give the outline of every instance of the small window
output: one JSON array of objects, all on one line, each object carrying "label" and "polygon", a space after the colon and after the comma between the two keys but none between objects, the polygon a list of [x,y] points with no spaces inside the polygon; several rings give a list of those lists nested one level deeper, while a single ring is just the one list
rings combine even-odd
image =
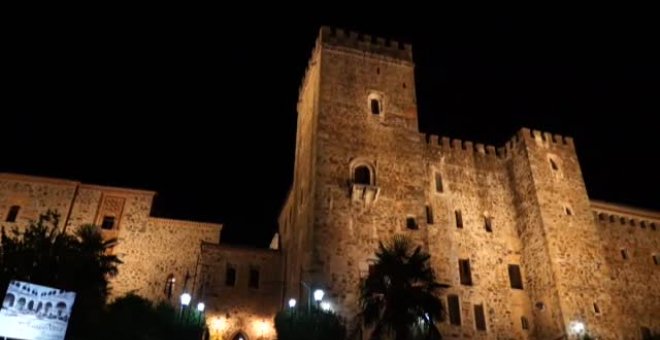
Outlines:
[{"label": "small window", "polygon": [[164,292],[168,299],[171,299],[172,296],[175,283],[176,280],[174,275],[173,274],[169,274],[166,280],[166,283]]},{"label": "small window", "polygon": [[6,222],[15,222],[17,218],[18,214],[20,210],[20,206],[18,206],[14,205],[16,206],[11,206],[8,213],[6,218]]},{"label": "small window", "polygon": [[610,215],[609,219],[610,223],[614,223],[615,221],[615,217],[612,215]]},{"label": "small window", "polygon": [[236,269],[233,265],[229,264],[227,264],[226,274],[225,281],[226,286],[235,286],[236,280]]},{"label": "small window", "polygon": [[101,228],[105,230],[110,230],[114,228],[115,224],[115,217],[111,216],[104,216],[103,219],[102,223]]},{"label": "small window", "polygon": [[549,159],[550,164],[553,171],[558,171],[559,169],[558,165],[557,164],[553,159]]},{"label": "small window", "polygon": [[529,328],[529,324],[527,318],[524,316],[522,316],[521,319],[521,325],[523,330],[528,330]]},{"label": "small window", "polygon": [[643,229],[647,228],[646,227],[646,225],[645,221],[641,221],[640,223],[640,227]]},{"label": "small window", "polygon": [[482,304],[474,305],[475,326],[478,331],[486,331],[486,323],[484,309]]},{"label": "small window", "polygon": [[634,219],[630,219],[629,222],[630,225],[632,226],[636,226],[636,223]]},{"label": "small window", "polygon": [[449,321],[451,325],[455,325],[460,326],[461,324],[461,319],[460,306],[459,297],[456,295],[448,295],[447,299],[448,301],[449,317]]},{"label": "small window", "polygon": [[545,306],[543,302],[537,302],[535,305],[535,307],[539,310],[544,310]]},{"label": "small window", "polygon": [[371,184],[371,173],[368,167],[364,165],[360,165],[362,166],[357,166],[354,170],[354,182],[358,184],[369,185]]},{"label": "small window", "polygon": [[593,309],[595,314],[600,314],[600,309],[597,303],[593,303]]},{"label": "small window", "polygon": [[484,217],[484,227],[486,231],[487,232],[492,233],[492,217]]},{"label": "small window", "polygon": [[650,226],[650,228],[654,231],[656,230],[656,226],[655,223],[651,223]]},{"label": "small window", "polygon": [[620,224],[625,225],[626,225],[626,219],[623,217],[621,217],[620,220]]},{"label": "small window", "polygon": [[443,185],[442,178],[440,173],[436,172],[435,175],[435,191],[438,193],[442,193],[443,191]]},{"label": "small window", "polygon": [[406,218],[406,227],[409,229],[415,230],[418,229],[418,226],[415,218],[410,216]]},{"label": "small window", "polygon": [[521,275],[520,269],[519,265],[514,265],[510,264],[509,266],[508,264],[508,273],[509,275],[511,288],[516,289],[523,289],[523,285]]},{"label": "small window", "polygon": [[427,224],[434,224],[434,219],[432,207],[429,205],[427,205],[426,208],[426,212]]},{"label": "small window", "polygon": [[627,260],[629,256],[628,257],[628,253],[627,249],[621,249],[621,256],[623,260]]},{"label": "small window", "polygon": [[604,221],[605,219],[605,215],[603,213],[599,213],[598,215],[598,219],[601,221]]},{"label": "small window", "polygon": [[565,208],[565,214],[568,216],[572,216],[573,214],[572,210],[570,209],[572,208],[566,207]]},{"label": "small window", "polygon": [[459,265],[460,283],[463,285],[471,286],[472,284],[471,272],[470,263],[469,259],[459,259]]},{"label": "small window", "polygon": [[660,264],[660,255],[656,254],[652,255],[652,258],[653,262],[656,266]]},{"label": "small window", "polygon": [[461,210],[456,210],[455,213],[456,226],[458,229],[462,229],[463,227],[462,213]]},{"label": "small window", "polygon": [[259,289],[259,282],[260,274],[259,269],[255,267],[251,267],[250,269],[249,276],[249,288]]},{"label": "small window", "polygon": [[642,339],[645,340],[652,340],[653,338],[650,328],[646,327],[641,327],[641,331]]},{"label": "small window", "polygon": [[381,113],[381,108],[379,99],[373,98],[370,101],[371,114],[378,115]]}]

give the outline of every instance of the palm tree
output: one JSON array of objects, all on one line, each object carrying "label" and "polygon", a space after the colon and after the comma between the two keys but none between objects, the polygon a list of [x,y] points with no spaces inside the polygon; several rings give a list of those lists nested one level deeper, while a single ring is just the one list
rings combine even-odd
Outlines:
[{"label": "palm tree", "polygon": [[368,277],[363,282],[361,286],[361,317],[367,327],[373,327],[371,339],[381,339],[393,336],[395,340],[418,339],[440,339],[440,335],[433,322],[442,318],[443,314],[442,304],[437,296],[441,289],[448,286],[436,282],[436,276],[429,264],[430,255],[422,251],[421,247],[413,247],[409,239],[397,234],[386,246],[381,241],[375,255],[377,259],[370,268]]}]

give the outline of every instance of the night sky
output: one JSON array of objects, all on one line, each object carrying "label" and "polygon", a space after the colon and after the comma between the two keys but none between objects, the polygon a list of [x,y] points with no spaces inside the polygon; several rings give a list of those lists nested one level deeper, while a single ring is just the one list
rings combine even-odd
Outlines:
[{"label": "night sky", "polygon": [[[213,14],[200,9],[198,13],[151,13],[130,18],[117,17],[51,21],[27,20],[9,30],[3,45],[3,83],[5,88],[0,127],[0,171],[75,179],[88,183],[158,190],[153,215],[224,223],[223,241],[266,246],[276,229],[276,219],[292,179],[298,88],[320,25],[331,25],[412,43],[416,65],[420,131],[500,146],[523,126],[574,137],[591,198],[660,210],[660,183],[657,164],[660,148],[657,119],[660,108],[660,74],[657,21],[649,16],[616,14],[562,16],[541,14],[518,17],[510,15],[438,12],[429,19],[402,12],[375,15],[369,11],[339,16],[254,19],[249,12]],[[228,17],[243,24],[228,23]]]}]

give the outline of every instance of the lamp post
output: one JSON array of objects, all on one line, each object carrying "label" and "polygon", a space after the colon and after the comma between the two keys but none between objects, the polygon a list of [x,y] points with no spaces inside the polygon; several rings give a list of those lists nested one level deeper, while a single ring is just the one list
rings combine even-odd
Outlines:
[{"label": "lamp post", "polygon": [[184,311],[190,303],[192,298],[190,294],[185,292],[180,296],[181,310],[181,318],[183,318],[183,315]]},{"label": "lamp post", "polygon": [[316,300],[317,308],[321,307],[320,306],[320,304],[323,299],[325,292],[321,289],[316,289],[313,294],[314,298],[315,302]]},{"label": "lamp post", "polygon": [[294,309],[297,303],[296,299],[291,298],[288,302],[289,309],[290,308]]}]

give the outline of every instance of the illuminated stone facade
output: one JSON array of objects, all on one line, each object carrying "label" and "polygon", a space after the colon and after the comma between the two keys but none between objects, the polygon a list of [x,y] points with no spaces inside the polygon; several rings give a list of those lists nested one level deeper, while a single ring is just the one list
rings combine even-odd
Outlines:
[{"label": "illuminated stone facade", "polygon": [[[589,200],[572,138],[522,129],[502,148],[419,133],[411,46],[323,27],[300,88],[294,183],[279,219],[285,278],[285,296],[305,301],[306,291],[300,282],[325,288],[335,309],[351,321],[358,311],[358,284],[366,274],[378,242],[397,234],[407,235],[432,255],[432,264],[442,282],[451,285],[444,298],[450,294],[457,309],[453,324],[447,320],[439,325],[444,338],[557,339],[571,335],[573,323],[582,322],[589,333],[604,339],[640,339],[643,326],[660,333],[660,284],[660,268],[653,259],[660,250],[660,213],[593,202]],[[459,260],[469,267],[470,278],[460,282]],[[484,310],[485,327],[476,327],[475,310]],[[513,282],[518,271],[522,282]]]},{"label": "illuminated stone facade", "polygon": [[[0,213],[6,226],[25,224],[50,208],[59,211],[70,228],[87,222],[103,226],[106,236],[120,238],[114,251],[124,262],[113,284],[114,297],[132,291],[156,301],[170,298],[173,304],[185,287],[196,300],[205,300],[211,339],[275,339],[272,318],[290,297],[304,303],[311,288],[325,288],[328,303],[353,325],[358,308],[358,285],[366,274],[378,242],[400,233],[408,236],[432,255],[431,262],[441,281],[452,286],[442,296],[445,305],[458,307],[439,327],[446,339],[559,339],[572,336],[572,325],[580,321],[589,333],[603,339],[641,339],[643,328],[660,334],[660,213],[589,200],[572,138],[523,129],[501,148],[419,133],[411,46],[322,28],[300,89],[294,182],[279,217],[280,237],[269,249],[239,248],[220,244],[220,225],[150,217],[154,192],[88,185],[77,182],[0,173]],[[477,328],[475,311],[483,311],[484,323]],[[464,263],[462,280],[458,263]]]}]

